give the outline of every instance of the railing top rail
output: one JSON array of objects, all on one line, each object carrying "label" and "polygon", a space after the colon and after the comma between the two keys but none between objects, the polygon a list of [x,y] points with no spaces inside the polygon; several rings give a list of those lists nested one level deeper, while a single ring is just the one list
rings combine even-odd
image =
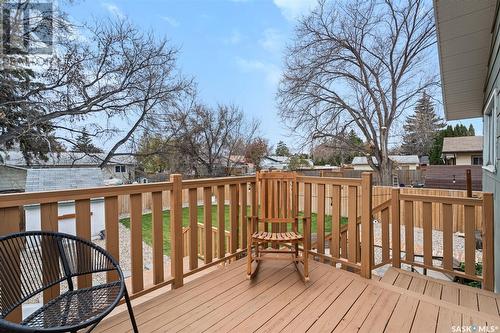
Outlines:
[{"label": "railing top rail", "polygon": [[300,182],[311,183],[316,184],[320,184],[352,186],[361,186],[361,178],[354,178],[332,177],[327,177],[307,176],[297,176],[297,181]]},{"label": "railing top rail", "polygon": [[427,195],[415,194],[409,194],[403,193],[399,195],[400,200],[411,201],[431,202],[436,203],[450,204],[472,206],[479,206],[483,204],[483,199],[479,198],[456,197],[444,196]]},{"label": "railing top rail", "polygon": [[213,178],[194,179],[188,180],[183,180],[182,184],[182,188],[185,189],[195,188],[206,187],[221,185],[241,184],[242,183],[255,182],[256,180],[255,174],[250,176],[225,177]]},{"label": "railing top rail", "polygon": [[0,208],[19,206],[24,205],[48,203],[52,202],[65,201],[85,199],[123,195],[172,190],[172,182],[159,182],[157,183],[121,185],[115,186],[108,186],[78,189],[47,191],[20,193],[6,194],[0,195]]}]

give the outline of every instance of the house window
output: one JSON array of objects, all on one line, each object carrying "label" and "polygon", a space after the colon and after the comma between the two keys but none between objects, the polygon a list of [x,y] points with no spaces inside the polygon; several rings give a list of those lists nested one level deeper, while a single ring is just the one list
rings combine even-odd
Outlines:
[{"label": "house window", "polygon": [[483,165],[483,156],[479,155],[476,155],[471,157],[471,164],[474,165]]},{"label": "house window", "polygon": [[115,168],[115,172],[118,173],[125,173],[126,171],[125,165],[116,165]]},{"label": "house window", "polygon": [[486,105],[484,113],[484,119],[483,130],[484,134],[483,163],[483,167],[487,170],[491,172],[495,172],[496,156],[497,125],[497,92],[498,91],[494,90],[491,96]]}]

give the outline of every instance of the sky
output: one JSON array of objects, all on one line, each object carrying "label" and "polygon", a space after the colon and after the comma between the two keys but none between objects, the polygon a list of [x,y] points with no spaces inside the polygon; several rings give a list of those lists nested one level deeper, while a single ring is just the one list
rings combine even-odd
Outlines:
[{"label": "sky", "polygon": [[[184,75],[195,77],[201,100],[210,106],[219,103],[239,105],[249,119],[254,118],[261,122],[261,135],[269,139],[273,146],[281,139],[293,148],[299,146],[278,116],[275,96],[281,73],[286,44],[291,41],[294,35],[294,27],[298,18],[308,13],[314,5],[315,0],[208,0],[140,1],[136,0],[86,1],[80,0],[65,6],[65,10],[75,22],[85,22],[94,18],[111,17],[126,18],[146,31],[150,30],[160,37],[166,36],[172,44],[180,49],[178,65]],[[473,123],[477,134],[482,132],[482,119],[460,121],[466,125]],[[438,112],[442,117],[442,108],[439,102],[436,106]]]}]

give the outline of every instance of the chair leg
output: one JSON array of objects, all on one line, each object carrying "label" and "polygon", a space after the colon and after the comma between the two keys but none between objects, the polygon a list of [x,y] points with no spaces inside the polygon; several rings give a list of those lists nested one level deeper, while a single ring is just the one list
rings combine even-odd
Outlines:
[{"label": "chair leg", "polygon": [[124,293],[126,303],[133,329],[134,333],[138,333],[139,332],[137,326],[135,318],[133,311],[128,293],[126,286],[125,289],[125,295]]},{"label": "chair leg", "polygon": [[250,239],[247,243],[247,277],[250,278],[252,274],[252,243]]},{"label": "chair leg", "polygon": [[307,247],[306,249],[304,245],[303,259],[304,273],[304,278],[305,282],[309,281],[309,271],[308,252]]}]

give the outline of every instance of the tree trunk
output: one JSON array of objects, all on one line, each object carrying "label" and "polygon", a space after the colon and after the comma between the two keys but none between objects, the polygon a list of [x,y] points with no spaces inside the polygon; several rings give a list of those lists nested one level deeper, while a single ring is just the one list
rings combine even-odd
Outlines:
[{"label": "tree trunk", "polygon": [[380,168],[378,176],[379,176],[379,181],[380,185],[387,186],[392,186],[392,173],[393,165],[392,161],[387,157],[389,156],[382,156],[380,164]]}]

